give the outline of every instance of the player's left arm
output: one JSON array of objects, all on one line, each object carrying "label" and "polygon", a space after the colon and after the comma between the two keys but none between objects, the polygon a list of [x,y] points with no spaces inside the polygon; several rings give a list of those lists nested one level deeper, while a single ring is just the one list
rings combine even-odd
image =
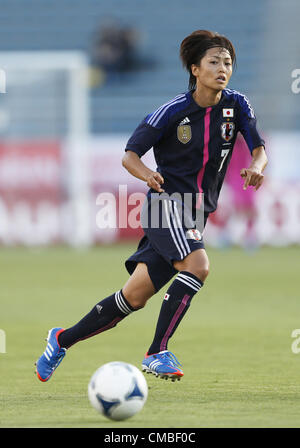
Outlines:
[{"label": "player's left arm", "polygon": [[268,161],[267,156],[265,152],[264,146],[259,146],[254,148],[252,152],[252,160],[250,166],[247,168],[243,168],[240,172],[241,177],[245,179],[243,189],[246,190],[248,186],[254,186],[257,191],[264,181],[264,177],[263,172],[266,166]]},{"label": "player's left arm", "polygon": [[246,190],[248,186],[254,186],[257,191],[262,184],[264,180],[263,172],[267,164],[267,158],[265,150],[265,142],[260,135],[257,129],[256,117],[253,109],[247,97],[239,93],[238,98],[238,126],[247,144],[252,156],[252,160],[248,168],[243,168],[240,172],[241,177],[244,178],[244,182],[243,189]]}]

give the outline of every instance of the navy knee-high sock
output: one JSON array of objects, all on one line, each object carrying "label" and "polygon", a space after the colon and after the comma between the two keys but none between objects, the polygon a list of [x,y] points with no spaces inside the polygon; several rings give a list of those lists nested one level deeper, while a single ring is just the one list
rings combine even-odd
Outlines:
[{"label": "navy knee-high sock", "polygon": [[182,271],[176,277],[170,286],[165,295],[161,308],[159,316],[153,341],[148,351],[148,355],[160,352],[161,351],[167,350],[168,342],[174,333],[190,305],[190,303],[193,297],[199,290],[203,286],[203,282],[193,274],[188,272]]},{"label": "navy knee-high sock", "polygon": [[114,327],[123,319],[135,310],[128,302],[125,298],[121,290],[117,292],[99,302],[91,311],[76,324],[60,333],[58,340],[61,347],[68,348],[80,341],[88,338]]}]

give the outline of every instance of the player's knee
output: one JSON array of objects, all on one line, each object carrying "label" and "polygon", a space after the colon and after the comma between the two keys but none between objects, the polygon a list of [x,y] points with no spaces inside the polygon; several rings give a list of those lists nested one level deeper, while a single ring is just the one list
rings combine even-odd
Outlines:
[{"label": "player's knee", "polygon": [[200,268],[200,269],[198,273],[198,278],[204,282],[209,274],[209,266],[207,266]]},{"label": "player's knee", "polygon": [[209,265],[207,264],[203,265],[195,265],[191,267],[189,271],[193,274],[203,282],[204,282],[209,274]]},{"label": "player's knee", "polygon": [[142,303],[138,303],[134,306],[133,307],[135,311],[137,311],[145,307],[146,303],[146,302]]},{"label": "player's knee", "polygon": [[126,298],[126,299],[132,307],[136,310],[138,310],[144,308],[147,302],[147,300],[151,297],[148,295],[139,294],[131,293],[127,293]]},{"label": "player's knee", "polygon": [[136,310],[138,310],[144,308],[146,304],[146,301],[137,300],[133,300],[132,302],[131,300],[131,306]]}]

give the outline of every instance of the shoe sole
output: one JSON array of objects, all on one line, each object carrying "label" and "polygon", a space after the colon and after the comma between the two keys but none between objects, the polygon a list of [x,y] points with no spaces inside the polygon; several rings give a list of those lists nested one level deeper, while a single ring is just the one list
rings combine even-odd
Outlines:
[{"label": "shoe sole", "polygon": [[142,371],[148,374],[152,374],[156,376],[157,377],[161,377],[159,378],[168,380],[170,378],[172,382],[175,382],[176,380],[180,381],[183,374],[179,376],[179,375],[174,374],[170,373],[159,373],[152,370],[148,367],[142,364]]}]

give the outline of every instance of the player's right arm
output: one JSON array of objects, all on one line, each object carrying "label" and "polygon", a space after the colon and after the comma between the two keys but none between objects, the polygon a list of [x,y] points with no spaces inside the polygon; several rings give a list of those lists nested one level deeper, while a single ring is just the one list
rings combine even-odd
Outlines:
[{"label": "player's right arm", "polygon": [[146,152],[157,144],[163,136],[168,125],[170,117],[175,113],[186,107],[187,102],[187,98],[185,94],[180,94],[160,107],[151,114],[147,115],[134,132],[127,143],[125,150],[126,152],[122,160],[123,166],[134,176],[146,182],[148,186],[158,192],[164,192],[161,186],[164,182],[162,175],[158,172],[150,170],[140,159]]},{"label": "player's right arm", "polygon": [[164,191],[161,187],[164,181],[163,177],[159,172],[153,171],[150,169],[142,162],[141,157],[159,141],[164,131],[164,126],[160,127],[155,127],[146,122],[149,115],[138,126],[126,144],[125,154],[122,159],[122,164],[127,170],[131,174],[137,178],[142,180],[147,183],[148,187],[152,188],[159,193]]},{"label": "player's right arm", "polygon": [[127,170],[131,174],[135,177],[144,181],[147,183],[148,187],[153,189],[158,192],[164,192],[161,186],[164,182],[162,175],[158,172],[153,171],[146,166],[141,160],[138,154],[128,149],[122,159],[122,164]]}]

